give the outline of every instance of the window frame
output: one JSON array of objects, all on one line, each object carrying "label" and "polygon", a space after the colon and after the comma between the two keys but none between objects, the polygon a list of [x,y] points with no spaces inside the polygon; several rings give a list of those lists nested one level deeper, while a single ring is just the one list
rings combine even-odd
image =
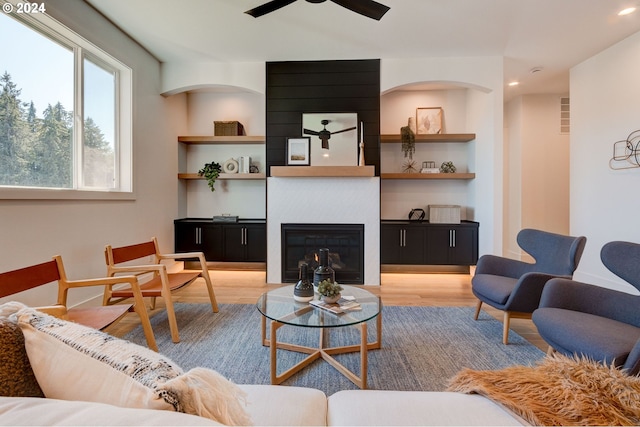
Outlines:
[{"label": "window frame", "polygon": [[[74,55],[73,158],[73,188],[18,187],[0,186],[0,199],[76,199],[99,200],[135,200],[133,177],[133,122],[133,70],[128,66],[62,24],[45,13],[35,14],[10,14],[9,19],[15,19],[20,23],[48,38],[71,49]],[[83,97],[84,73],[83,66],[85,58],[115,73],[115,94],[114,152],[116,183],[115,188],[101,189],[82,187],[84,112]],[[15,0],[0,0],[0,4],[9,3],[16,4]]]}]

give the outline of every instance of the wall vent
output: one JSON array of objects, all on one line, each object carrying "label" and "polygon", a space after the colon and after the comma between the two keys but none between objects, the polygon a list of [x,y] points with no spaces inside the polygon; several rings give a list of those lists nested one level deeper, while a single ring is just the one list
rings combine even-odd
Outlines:
[{"label": "wall vent", "polygon": [[570,97],[561,97],[560,100],[560,134],[570,134]]}]

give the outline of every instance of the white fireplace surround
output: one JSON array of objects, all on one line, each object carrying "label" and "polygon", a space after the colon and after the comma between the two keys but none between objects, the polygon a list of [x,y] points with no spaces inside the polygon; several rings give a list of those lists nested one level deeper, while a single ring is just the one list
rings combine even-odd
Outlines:
[{"label": "white fireplace surround", "polygon": [[364,224],[364,285],[380,285],[380,177],[268,177],[267,185],[267,283],[281,283],[281,223],[292,223],[345,224],[352,223]]}]

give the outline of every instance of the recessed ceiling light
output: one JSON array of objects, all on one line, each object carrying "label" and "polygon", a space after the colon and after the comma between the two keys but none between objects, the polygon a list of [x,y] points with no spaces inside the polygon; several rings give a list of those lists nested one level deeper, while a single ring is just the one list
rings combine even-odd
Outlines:
[{"label": "recessed ceiling light", "polygon": [[508,83],[508,86],[515,86],[519,85],[519,82],[515,81]]},{"label": "recessed ceiling light", "polygon": [[617,14],[620,16],[622,16],[627,15],[632,13],[637,9],[634,7],[630,7],[622,10]]}]

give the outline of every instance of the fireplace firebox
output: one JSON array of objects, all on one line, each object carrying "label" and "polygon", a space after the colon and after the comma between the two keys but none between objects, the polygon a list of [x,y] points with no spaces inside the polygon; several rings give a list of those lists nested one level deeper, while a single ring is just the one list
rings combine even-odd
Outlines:
[{"label": "fireplace firebox", "polygon": [[364,284],[364,224],[281,224],[282,272],[282,283],[295,283],[298,279],[300,265],[306,262],[309,267],[310,280],[313,280],[313,272],[318,264],[319,248],[329,248],[329,265],[334,269],[336,281],[342,284]]}]

